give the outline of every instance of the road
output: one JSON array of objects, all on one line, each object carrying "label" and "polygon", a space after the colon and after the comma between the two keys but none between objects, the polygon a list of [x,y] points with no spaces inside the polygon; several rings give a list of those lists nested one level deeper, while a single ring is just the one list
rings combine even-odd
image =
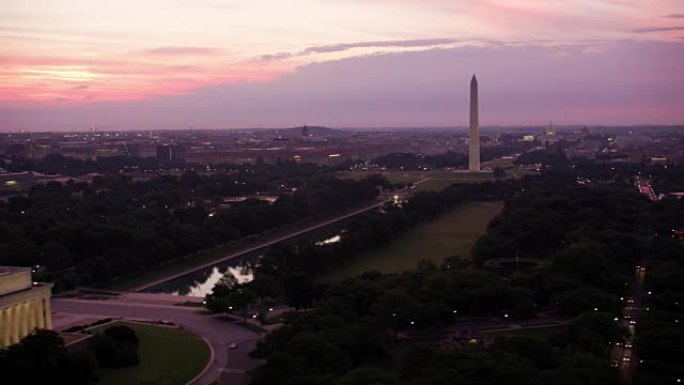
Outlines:
[{"label": "road", "polygon": [[202,269],[209,268],[221,262],[237,258],[247,254],[278,243],[335,223],[360,214],[380,207],[387,202],[403,198],[411,192],[410,188],[406,188],[387,194],[381,195],[381,201],[347,213],[302,229],[262,242],[258,244],[218,258],[210,262],[184,270],[184,271],[170,275],[160,279],[146,283],[131,290],[135,292],[143,291],[149,288],[162,283],[194,272]]},{"label": "road", "polygon": [[[248,381],[247,371],[257,366],[259,362],[247,356],[262,336],[235,324],[223,316],[203,314],[200,308],[193,307],[173,306],[179,301],[178,297],[163,295],[132,293],[106,300],[89,300],[69,298],[52,298],[54,326],[55,330],[62,330],[74,325],[104,318],[121,318],[131,320],[164,320],[172,322],[206,339],[212,346],[215,356],[210,369],[194,383],[200,385],[209,384],[219,376],[223,385],[246,385]],[[237,349],[230,349],[230,343],[236,343]]]},{"label": "road", "polygon": [[644,258],[635,268],[635,280],[631,287],[629,297],[624,298],[625,304],[622,312],[622,316],[619,320],[620,324],[629,330],[629,335],[625,341],[620,341],[615,343],[611,356],[612,365],[618,367],[624,382],[628,384],[631,383],[632,374],[638,360],[634,352],[633,346],[635,337],[635,329],[636,325],[640,319],[644,304],[646,294],[644,287],[644,283],[646,272],[646,267],[648,260]]}]

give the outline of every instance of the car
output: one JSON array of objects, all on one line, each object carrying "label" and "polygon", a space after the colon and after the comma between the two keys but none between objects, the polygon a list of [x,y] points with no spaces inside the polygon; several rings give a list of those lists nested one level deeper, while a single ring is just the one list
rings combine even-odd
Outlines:
[{"label": "car", "polygon": [[636,321],[634,320],[630,320],[629,323],[631,325],[635,325],[636,323]]},{"label": "car", "polygon": [[235,343],[230,343],[228,347],[231,349],[237,349],[237,344]]},{"label": "car", "polygon": [[632,345],[632,343],[628,342],[626,343],[625,344],[625,348],[630,348],[634,347]]},{"label": "car", "polygon": [[629,356],[624,356],[622,359],[623,362],[629,362],[631,361],[631,357]]}]

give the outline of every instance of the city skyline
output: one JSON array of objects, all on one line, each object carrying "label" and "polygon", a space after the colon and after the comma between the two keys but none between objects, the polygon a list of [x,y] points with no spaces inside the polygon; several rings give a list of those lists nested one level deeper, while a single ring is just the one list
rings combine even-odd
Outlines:
[{"label": "city skyline", "polygon": [[491,125],[540,125],[552,118],[560,124],[681,124],[684,120],[684,76],[678,68],[684,60],[684,7],[675,0],[658,0],[645,5],[635,1],[604,0],[560,2],[475,0],[450,2],[436,0],[419,4],[396,0],[368,4],[352,0],[337,0],[329,6],[314,0],[300,0],[290,8],[263,2],[205,2],[193,4],[144,2],[139,4],[125,1],[103,7],[76,0],[51,5],[38,0],[4,6],[0,10],[3,47],[0,101],[1,130],[83,130],[94,125],[118,129],[290,127],[305,124],[345,127],[411,126],[465,126],[467,121],[467,95],[460,91],[474,71],[488,79],[481,104],[487,108],[481,119]]}]

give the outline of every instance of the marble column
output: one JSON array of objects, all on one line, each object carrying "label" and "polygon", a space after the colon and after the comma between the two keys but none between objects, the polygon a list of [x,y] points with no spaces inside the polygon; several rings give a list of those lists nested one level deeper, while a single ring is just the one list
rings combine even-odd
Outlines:
[{"label": "marble column", "polygon": [[9,324],[9,313],[8,309],[0,309],[0,347],[5,347],[9,345],[9,337],[10,333]]},{"label": "marble column", "polygon": [[18,305],[19,315],[18,321],[19,323],[19,339],[21,339],[29,333],[28,324],[28,319],[27,302],[24,302]]},{"label": "marble column", "polygon": [[40,329],[44,329],[45,327],[45,320],[43,310],[43,299],[39,299],[34,302],[34,310],[37,323],[36,327]]},{"label": "marble column", "polygon": [[43,299],[45,307],[44,309],[45,323],[45,328],[50,330],[52,329],[51,308],[50,303],[50,299],[48,298]]},{"label": "marble column", "polygon": [[20,318],[19,306],[14,305],[11,309],[11,318],[10,325],[11,329],[10,344],[13,344],[19,342],[19,326]]}]

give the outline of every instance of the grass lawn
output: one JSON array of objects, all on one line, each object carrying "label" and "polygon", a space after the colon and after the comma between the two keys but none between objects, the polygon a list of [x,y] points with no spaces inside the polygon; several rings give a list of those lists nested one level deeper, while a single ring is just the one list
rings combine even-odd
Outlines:
[{"label": "grass lawn", "polygon": [[116,324],[125,324],[135,330],[141,342],[139,350],[140,366],[117,369],[100,369],[100,378],[99,385],[183,385],[199,374],[209,360],[209,348],[206,343],[195,335],[185,330],[169,327],[139,324],[135,323],[116,323],[103,326],[97,330],[101,330]]},{"label": "grass lawn", "polygon": [[492,218],[499,214],[503,206],[503,202],[468,202],[436,218],[430,222],[421,224],[409,230],[399,238],[379,249],[357,257],[349,264],[341,267],[329,275],[325,280],[334,280],[360,274],[366,271],[375,270],[386,273],[400,272],[416,268],[417,264],[420,260],[427,259],[439,264],[447,257],[457,255],[464,257],[469,257],[474,242],[485,233],[488,224]]}]

